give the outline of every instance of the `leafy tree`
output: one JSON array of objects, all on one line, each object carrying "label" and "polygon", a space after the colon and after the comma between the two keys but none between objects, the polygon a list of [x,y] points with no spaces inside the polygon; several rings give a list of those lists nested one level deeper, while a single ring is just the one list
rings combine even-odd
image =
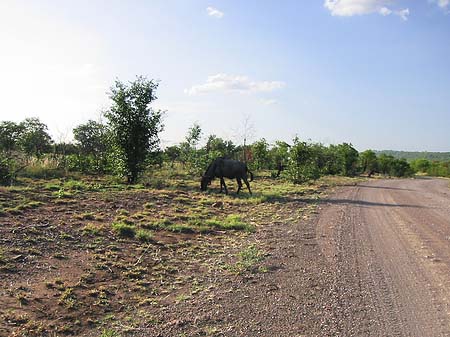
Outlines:
[{"label": "leafy tree", "polygon": [[106,125],[92,120],[89,121],[74,128],[73,133],[76,144],[80,151],[78,158],[78,162],[81,171],[87,171],[104,172],[106,168],[107,164],[108,138],[108,131]]},{"label": "leafy tree", "polygon": [[196,148],[201,138],[202,131],[200,125],[194,122],[194,125],[189,129],[187,134],[185,138],[185,141],[180,144],[180,148],[181,154],[180,158],[184,165],[189,164],[190,168],[195,170],[200,165],[199,161],[200,157],[198,152]]},{"label": "leafy tree", "polygon": [[389,174],[389,176],[391,172],[391,168],[395,159],[393,156],[384,154],[380,154],[378,158],[378,166],[379,172],[385,175]]},{"label": "leafy tree", "polygon": [[47,125],[43,123],[37,118],[28,118],[19,124],[21,131],[18,142],[22,150],[28,155],[34,155],[38,157],[45,153],[50,151],[52,142],[50,135],[48,134],[48,130]]},{"label": "leafy tree", "polygon": [[320,172],[319,168],[317,164],[317,158],[316,153],[311,145],[306,142],[301,142],[297,136],[293,141],[293,145],[291,147],[289,152],[288,175],[291,181],[295,183],[301,183],[312,179],[316,179],[320,177]]},{"label": "leafy tree", "polygon": [[374,151],[370,150],[367,150],[363,152],[359,155],[360,161],[361,169],[363,173],[367,173],[369,177],[370,177],[375,173],[378,168],[378,160],[376,155]]},{"label": "leafy tree", "polygon": [[0,150],[8,154],[17,148],[20,137],[23,130],[22,126],[14,122],[10,121],[2,121],[0,124]]},{"label": "leafy tree", "polygon": [[405,177],[410,176],[414,173],[408,162],[404,159],[394,159],[391,164],[390,173],[392,176],[399,177]]},{"label": "leafy tree", "polygon": [[199,142],[201,138],[202,131],[200,125],[196,123],[194,123],[194,125],[189,129],[187,134],[186,136],[186,140],[185,140],[189,147],[195,149]]},{"label": "leafy tree", "polygon": [[342,143],[335,147],[337,156],[337,161],[341,174],[345,176],[352,176],[356,175],[357,171],[358,158],[359,154],[357,150],[353,148],[351,144],[346,143]]},{"label": "leafy tree", "polygon": [[276,141],[274,146],[270,149],[269,153],[271,164],[271,169],[275,169],[278,171],[275,173],[272,175],[279,178],[281,171],[285,169],[288,163],[289,159],[289,153],[290,145],[283,141]]},{"label": "leafy tree", "polygon": [[207,140],[205,147],[205,150],[211,159],[218,157],[226,157],[230,158],[234,156],[236,152],[236,147],[231,140],[225,140],[215,135],[210,135]]},{"label": "leafy tree", "polygon": [[111,138],[113,146],[112,152],[121,169],[122,173],[126,175],[129,183],[135,183],[139,174],[144,168],[144,164],[148,154],[159,147],[159,133],[163,130],[162,117],[163,112],[160,110],[153,110],[149,105],[157,98],[155,92],[158,87],[158,83],[153,80],[148,80],[144,77],[140,76],[134,81],[126,84],[116,80],[115,85],[111,88],[110,97],[113,103],[110,109],[105,115],[108,120],[111,131]]},{"label": "leafy tree", "polygon": [[11,184],[12,176],[12,163],[13,161],[9,158],[0,153],[0,185],[5,186]]},{"label": "leafy tree", "polygon": [[174,145],[166,148],[164,152],[166,157],[170,160],[171,164],[171,168],[172,166],[173,168],[175,161],[179,159],[181,154],[181,150],[179,146],[175,145]]},{"label": "leafy tree", "polygon": [[84,154],[101,155],[106,151],[107,147],[107,137],[106,126],[93,120],[89,120],[89,121],[74,128],[73,132],[76,143],[79,147],[82,153]]},{"label": "leafy tree", "polygon": [[429,160],[425,159],[421,158],[423,159],[416,159],[412,161],[410,165],[415,172],[418,172],[427,173],[430,167],[431,167],[431,163]]},{"label": "leafy tree", "polygon": [[252,153],[253,155],[253,162],[256,169],[261,169],[268,168],[270,164],[269,149],[269,145],[266,140],[263,138],[261,140],[254,142],[251,146]]}]

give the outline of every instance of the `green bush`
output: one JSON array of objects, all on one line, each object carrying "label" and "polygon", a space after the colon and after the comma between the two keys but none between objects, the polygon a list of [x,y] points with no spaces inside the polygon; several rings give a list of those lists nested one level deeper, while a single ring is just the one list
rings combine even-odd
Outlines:
[{"label": "green bush", "polygon": [[0,157],[0,185],[6,186],[11,184],[12,176],[13,175],[12,170],[12,164],[10,159]]},{"label": "green bush", "polygon": [[153,237],[153,233],[151,231],[143,229],[138,229],[136,233],[136,238],[141,241],[146,242],[150,241]]},{"label": "green bush", "polygon": [[136,228],[134,225],[128,224],[121,222],[117,223],[113,223],[112,226],[113,230],[123,237],[134,237],[136,233]]}]

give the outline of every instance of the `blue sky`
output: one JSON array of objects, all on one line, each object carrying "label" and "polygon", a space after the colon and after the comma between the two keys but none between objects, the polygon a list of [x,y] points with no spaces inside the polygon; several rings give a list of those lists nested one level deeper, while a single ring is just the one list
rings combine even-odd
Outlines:
[{"label": "blue sky", "polygon": [[280,140],[290,141],[294,136],[326,143],[352,142],[358,150],[378,149],[450,151],[450,0],[354,0],[250,1],[154,0],[141,1],[1,1],[0,6],[0,39],[2,46],[0,57],[0,120],[19,120],[35,115],[47,123],[55,140],[71,139],[71,128],[90,119],[97,119],[109,104],[107,93],[115,78],[127,81],[140,74],[161,81],[154,107],[166,110],[165,130],[161,137],[165,145],[181,141],[191,124],[198,122],[206,135],[213,134],[239,142],[246,118],[253,127],[252,140],[264,137],[269,141]]}]

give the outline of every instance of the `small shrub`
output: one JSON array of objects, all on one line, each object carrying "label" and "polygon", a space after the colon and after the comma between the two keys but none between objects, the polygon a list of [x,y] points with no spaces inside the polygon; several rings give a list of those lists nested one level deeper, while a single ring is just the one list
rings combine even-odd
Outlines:
[{"label": "small shrub", "polygon": [[136,233],[136,229],[134,225],[127,224],[122,222],[118,222],[120,223],[113,223],[112,226],[113,230],[123,237],[134,237]]},{"label": "small shrub", "polygon": [[85,213],[79,214],[75,216],[77,219],[82,220],[95,220],[96,218],[95,214],[92,212],[87,212]]},{"label": "small shrub", "polygon": [[70,180],[66,182],[65,182],[63,186],[65,189],[75,191],[80,191],[89,190],[89,186],[85,183],[81,181],[74,180]]},{"label": "small shrub", "polygon": [[230,269],[238,273],[263,271],[262,267],[261,269],[256,266],[264,260],[264,253],[254,244],[249,246],[243,250],[238,254],[239,260],[235,265],[230,267]]},{"label": "small shrub", "polygon": [[108,329],[104,329],[102,332],[101,336],[99,337],[120,337],[119,333],[114,330]]},{"label": "small shrub", "polygon": [[71,197],[74,195],[70,192],[66,191],[65,190],[62,186],[59,190],[53,192],[52,195],[59,199],[62,198],[66,198]]},{"label": "small shrub", "polygon": [[94,224],[90,223],[87,224],[87,225],[83,227],[82,231],[84,234],[99,235],[100,231],[100,228]]},{"label": "small shrub", "polygon": [[141,241],[146,242],[150,241],[153,237],[153,233],[151,231],[143,229],[138,229],[136,233],[136,238]]},{"label": "small shrub", "polygon": [[56,191],[60,190],[61,186],[57,184],[52,183],[48,183],[44,185],[44,189],[51,191]]},{"label": "small shrub", "polygon": [[150,202],[148,202],[144,204],[144,209],[148,209],[146,210],[154,208],[154,204]]}]

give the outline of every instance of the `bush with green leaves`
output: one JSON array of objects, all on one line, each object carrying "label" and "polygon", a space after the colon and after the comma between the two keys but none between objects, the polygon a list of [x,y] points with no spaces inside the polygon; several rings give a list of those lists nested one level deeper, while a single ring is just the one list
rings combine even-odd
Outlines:
[{"label": "bush with green leaves", "polygon": [[362,173],[367,173],[369,177],[375,173],[378,169],[378,159],[375,152],[371,150],[367,150],[363,152],[359,155],[361,170]]},{"label": "bush with green leaves", "polygon": [[113,103],[109,111],[105,113],[110,131],[110,137],[112,145],[112,150],[110,153],[114,162],[119,164],[115,166],[120,169],[121,173],[127,177],[128,183],[132,184],[136,183],[138,176],[144,169],[146,159],[149,153],[159,148],[159,133],[163,130],[162,117],[163,112],[160,110],[154,110],[149,105],[157,98],[155,93],[159,83],[153,80],[148,80],[144,77],[140,76],[134,81],[127,84],[116,80],[115,85],[111,88],[110,97]]},{"label": "bush with green leaves", "polygon": [[258,141],[254,142],[250,147],[252,152],[252,168],[257,169],[255,170],[265,169],[269,169],[270,167],[269,145],[267,141],[263,138]]},{"label": "bush with green leaves", "polygon": [[287,173],[291,181],[296,184],[305,182],[309,180],[318,179],[320,176],[320,172],[319,168],[317,164],[317,152],[314,150],[312,145],[306,142],[302,141],[297,137],[293,140],[293,144],[290,149],[289,154],[289,159]]},{"label": "bush with green leaves", "polygon": [[5,185],[10,185],[13,178],[13,169],[12,167],[13,165],[12,160],[0,154],[0,185],[7,186]]},{"label": "bush with green leaves", "polygon": [[106,125],[90,120],[89,121],[74,128],[73,133],[76,144],[79,149],[78,157],[75,161],[80,171],[86,173],[105,173],[107,169],[108,133]]},{"label": "bush with green leaves", "polygon": [[426,159],[422,158],[420,159],[416,159],[411,161],[410,164],[412,169],[416,172],[424,173],[428,173],[428,171],[432,165],[431,161],[430,161]]},{"label": "bush with green leaves", "polygon": [[52,141],[51,137],[48,133],[48,129],[47,125],[42,122],[37,118],[27,118],[19,124],[21,131],[18,142],[22,150],[28,155],[32,156],[41,157],[45,153],[50,152],[51,148]]}]

